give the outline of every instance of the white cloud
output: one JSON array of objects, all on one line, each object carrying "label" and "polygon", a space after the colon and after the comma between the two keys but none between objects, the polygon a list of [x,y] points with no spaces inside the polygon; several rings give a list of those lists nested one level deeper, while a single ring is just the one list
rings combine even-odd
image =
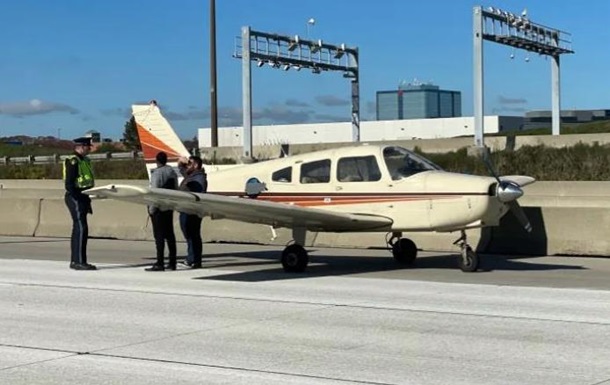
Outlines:
[{"label": "white cloud", "polygon": [[350,101],[346,99],[343,99],[333,95],[318,95],[320,96],[316,96],[315,100],[321,105],[329,107],[345,106],[350,105]]},{"label": "white cloud", "polygon": [[7,103],[0,103],[0,115],[6,115],[16,117],[24,117],[34,115],[50,114],[51,113],[60,112],[72,114],[78,114],[79,112],[77,109],[65,104],[53,102],[49,102],[38,99],[33,99],[28,101],[24,101]]}]

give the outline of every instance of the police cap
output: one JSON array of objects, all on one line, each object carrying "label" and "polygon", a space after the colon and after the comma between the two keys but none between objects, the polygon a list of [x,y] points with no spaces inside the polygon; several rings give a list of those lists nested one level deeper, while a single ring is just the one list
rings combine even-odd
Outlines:
[{"label": "police cap", "polygon": [[91,143],[91,138],[87,137],[80,137],[75,139],[72,141],[76,144],[75,145],[89,146],[93,145]]}]

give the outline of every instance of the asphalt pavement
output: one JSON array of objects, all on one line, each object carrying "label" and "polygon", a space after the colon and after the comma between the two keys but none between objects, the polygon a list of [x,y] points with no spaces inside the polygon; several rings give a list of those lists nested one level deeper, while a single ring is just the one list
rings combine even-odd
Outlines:
[{"label": "asphalt pavement", "polygon": [[[457,267],[457,246],[455,254],[443,252],[419,252],[416,264],[412,267],[406,267],[395,263],[389,251],[376,249],[309,248],[310,264],[305,274],[290,274],[284,273],[279,262],[283,247],[246,244],[227,244],[205,243],[204,248],[203,267],[219,272],[217,279],[250,282],[278,280],[304,279],[327,276],[336,277],[347,276],[396,280],[417,280],[477,284],[575,288],[584,288],[610,290],[610,257],[572,256],[485,255],[481,255],[481,269],[475,273],[463,273]],[[113,264],[113,269],[150,266],[155,260],[155,247],[153,241],[131,241],[108,239],[89,239],[89,262],[96,264]],[[69,260],[69,238],[0,237],[0,259],[24,259],[64,261],[67,267]],[[186,243],[178,242],[178,252],[183,256],[186,252]]]},{"label": "asphalt pavement", "polygon": [[147,273],[144,268],[154,261],[154,243],[95,239],[90,243],[90,262],[98,264],[98,271],[75,271],[68,269],[68,239],[0,237],[0,384],[491,384],[610,384],[610,259],[586,257],[485,256],[482,271],[466,274],[455,267],[455,255],[423,253],[415,268],[397,267],[386,250],[312,249],[310,269],[302,274],[284,274],[278,262],[280,250],[274,247],[226,244],[204,244],[204,269]]}]

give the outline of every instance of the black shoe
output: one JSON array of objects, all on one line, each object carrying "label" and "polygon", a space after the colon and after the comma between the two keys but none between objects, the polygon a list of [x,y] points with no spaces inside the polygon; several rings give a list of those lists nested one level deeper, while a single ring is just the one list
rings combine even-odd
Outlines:
[{"label": "black shoe", "polygon": [[202,264],[200,263],[194,263],[190,266],[192,270],[193,269],[200,269],[202,268]]},{"label": "black shoe", "polygon": [[145,271],[164,271],[165,269],[163,265],[162,265],[155,264],[148,268],[145,268]]},{"label": "black shoe", "polygon": [[97,269],[96,266],[89,264],[83,264],[79,263],[71,262],[70,267],[71,269],[78,270],[95,270]]},{"label": "black shoe", "polygon": [[165,267],[166,270],[176,270],[176,264],[170,264],[172,263],[168,264]]}]

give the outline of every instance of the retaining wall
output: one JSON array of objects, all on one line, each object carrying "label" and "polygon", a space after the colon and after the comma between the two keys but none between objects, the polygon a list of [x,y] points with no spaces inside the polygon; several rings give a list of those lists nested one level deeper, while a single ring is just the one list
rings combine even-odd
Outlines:
[{"label": "retaining wall", "polygon": [[[587,255],[610,255],[610,187],[610,182],[539,182],[525,188],[525,196],[519,200],[533,226],[532,234],[525,232],[510,213],[503,218],[499,227],[468,231],[469,242],[480,251],[494,253],[542,255],[564,254]],[[35,190],[16,184],[16,188],[8,187],[0,191],[0,235],[23,236],[69,237],[71,230],[71,221],[63,200],[63,191],[57,181],[36,181],[40,188]],[[151,226],[144,206],[109,200],[93,200],[94,215],[90,217],[90,236],[98,237],[138,240],[152,240]],[[221,241],[284,245],[291,240],[291,230],[277,228],[274,240],[272,231],[268,226],[248,224],[227,220],[212,220],[205,218],[203,226],[203,237],[206,242]],[[308,233],[307,246],[332,247],[385,247],[385,233],[375,233],[339,234],[335,233]],[[451,243],[460,235],[456,233],[412,233],[404,235],[415,241],[419,248],[425,250],[458,251]],[[175,214],[175,227],[179,240],[181,235]],[[43,188],[45,184],[52,185],[57,184],[57,188]],[[27,196],[22,195],[23,191],[30,191]]]}]

